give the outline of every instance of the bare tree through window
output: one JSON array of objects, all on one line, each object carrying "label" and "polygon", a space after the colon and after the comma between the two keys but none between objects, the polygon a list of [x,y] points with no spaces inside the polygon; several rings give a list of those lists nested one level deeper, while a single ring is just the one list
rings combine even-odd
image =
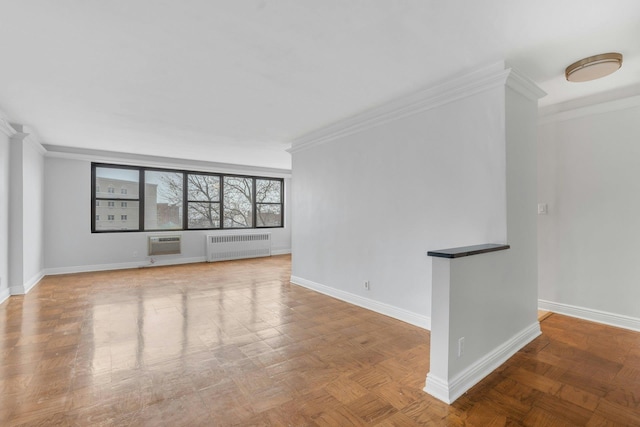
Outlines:
[{"label": "bare tree through window", "polygon": [[282,225],[282,214],[281,210],[282,204],[282,183],[280,180],[260,179],[256,179],[256,222],[258,227],[276,227]]},{"label": "bare tree through window", "polygon": [[[283,179],[262,177],[228,175],[212,172],[194,172],[142,167],[98,164],[92,163],[92,201],[92,232],[128,230],[134,231],[194,229],[229,229],[275,227],[283,227],[284,185]],[[113,221],[119,214],[121,219],[117,226],[106,222],[105,217]],[[111,218],[106,215],[107,210],[110,214],[118,214]]]},{"label": "bare tree through window", "polygon": [[205,228],[220,228],[220,176],[210,175],[188,174],[187,179],[188,209],[188,228],[192,229]]},{"label": "bare tree through window", "polygon": [[247,228],[253,226],[253,179],[249,178],[240,177],[224,176],[224,224],[225,228]]}]

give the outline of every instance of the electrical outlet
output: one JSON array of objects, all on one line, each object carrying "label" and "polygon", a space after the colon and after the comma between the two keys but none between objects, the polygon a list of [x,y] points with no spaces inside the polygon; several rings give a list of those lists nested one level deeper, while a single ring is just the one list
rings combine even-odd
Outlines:
[{"label": "electrical outlet", "polygon": [[364,283],[364,287],[366,290],[370,290],[370,283],[369,281],[365,281]]},{"label": "electrical outlet", "polygon": [[460,337],[458,341],[458,358],[462,357],[464,353],[464,342],[465,338],[464,337]]}]

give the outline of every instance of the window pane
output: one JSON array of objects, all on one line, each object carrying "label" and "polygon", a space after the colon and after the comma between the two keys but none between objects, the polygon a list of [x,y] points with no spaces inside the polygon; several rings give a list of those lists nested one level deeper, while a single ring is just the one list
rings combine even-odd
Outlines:
[{"label": "window pane", "polygon": [[257,204],[257,213],[256,217],[257,227],[278,227],[282,226],[282,221],[281,204]]},{"label": "window pane", "polygon": [[188,201],[198,201],[219,202],[220,198],[220,177],[216,176],[204,175],[188,174],[187,180],[188,182]]},{"label": "window pane", "polygon": [[203,228],[220,228],[220,203],[195,202],[188,202],[188,228],[192,229]]},{"label": "window pane", "polygon": [[281,181],[277,180],[256,179],[256,203],[281,203]]},{"label": "window pane", "polygon": [[116,203],[112,200],[95,207],[95,231],[116,230],[139,230],[139,201],[127,201],[126,207],[122,207],[120,203]]},{"label": "window pane", "polygon": [[183,187],[183,173],[173,172],[145,171],[145,211],[144,226],[146,230],[171,229],[182,229],[182,209]]},{"label": "window pane", "polygon": [[252,185],[253,181],[251,178],[231,177],[224,177],[224,228],[237,228],[252,227]]},{"label": "window pane", "polygon": [[100,167],[96,167],[96,198],[103,198],[128,199],[139,199],[139,174],[138,170],[116,168]]}]

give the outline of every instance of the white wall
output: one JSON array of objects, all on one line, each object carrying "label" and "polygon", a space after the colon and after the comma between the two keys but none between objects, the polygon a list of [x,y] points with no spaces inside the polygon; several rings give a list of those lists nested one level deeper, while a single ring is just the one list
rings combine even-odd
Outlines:
[{"label": "white wall", "polygon": [[10,137],[13,133],[0,111],[0,303],[6,299],[10,294],[9,287],[9,276],[8,272],[9,264],[9,201],[10,193],[9,180],[10,174],[9,170],[10,146]]},{"label": "white wall", "polygon": [[537,261],[537,209],[536,205],[537,189],[537,99],[543,95],[542,91],[524,96],[508,86],[506,93],[506,107],[507,205],[507,239],[512,249],[507,251],[506,256],[509,260],[505,283],[512,283],[502,296],[508,304],[510,327],[512,331],[520,331],[537,322],[538,277]]},{"label": "white wall", "polygon": [[538,216],[539,262],[539,288],[540,306],[555,311],[634,329],[640,329],[640,165],[640,99],[613,101],[596,106],[565,111],[544,117],[539,129],[538,164],[538,201],[549,204],[549,214]]},{"label": "white wall", "polygon": [[[506,189],[506,212],[507,242],[511,248],[506,250],[450,259],[433,257],[433,264],[431,313],[432,319],[430,368],[424,390],[449,404],[540,334],[540,328],[537,319],[536,180],[536,144],[537,100],[543,93],[532,83],[513,70],[508,70],[501,93],[503,98],[495,100],[494,110],[500,111],[504,130],[491,136],[502,143],[502,150],[490,154],[506,161],[502,174],[502,184]],[[460,341],[464,341],[464,351],[459,351]],[[475,158],[479,162],[487,161],[482,158]]]},{"label": "white wall", "polygon": [[44,217],[45,213],[44,204],[44,151],[39,144],[29,143],[24,146],[23,166],[24,170],[23,185],[23,222],[24,226],[23,235],[23,267],[25,282],[32,286],[42,278],[44,266]]},{"label": "white wall", "polygon": [[[45,260],[47,274],[122,268],[128,268],[150,264],[150,259],[147,255],[147,236],[159,234],[142,232],[124,233],[91,233],[91,160],[59,157],[47,157],[45,164]],[[225,233],[227,231],[177,231],[171,234],[180,234],[183,238],[181,255],[166,255],[155,257],[158,264],[200,262],[205,260],[205,234]],[[289,198],[290,179],[285,179],[285,227],[281,229],[267,229],[272,235],[272,248],[274,253],[289,253],[291,249],[291,236]],[[238,230],[239,234],[253,230]]]},{"label": "white wall", "polygon": [[12,294],[21,294],[29,291],[43,276],[44,261],[43,246],[43,224],[44,212],[43,208],[44,174],[44,149],[34,136],[30,134],[28,129],[21,125],[12,125],[18,132],[10,139],[10,151],[9,222],[9,282]]},{"label": "white wall", "polygon": [[[434,258],[434,262],[450,263],[450,290],[449,325],[450,329],[448,374],[451,379],[470,367],[495,357],[494,351],[527,331],[529,341],[539,334],[537,315],[537,281],[536,153],[537,98],[528,99],[508,87],[505,91],[505,114],[507,209],[507,242],[511,248],[507,250],[449,260]],[[465,337],[465,357],[457,357],[457,342],[460,337]],[[516,347],[509,356],[520,348]]]},{"label": "white wall", "polygon": [[[501,243],[506,241],[506,208],[504,122],[504,88],[496,86],[471,90],[463,96],[457,90],[449,103],[437,97],[433,107],[390,120],[378,118],[375,126],[362,126],[358,132],[336,132],[335,137],[297,149],[293,146],[293,213],[294,217],[292,281],[426,327],[430,325],[431,261],[425,254],[429,250],[484,243]],[[365,290],[362,283],[370,280],[371,291]]]}]

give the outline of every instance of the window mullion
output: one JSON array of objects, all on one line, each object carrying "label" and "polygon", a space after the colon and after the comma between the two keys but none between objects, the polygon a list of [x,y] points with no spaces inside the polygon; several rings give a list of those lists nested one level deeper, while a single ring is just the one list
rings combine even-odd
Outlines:
[{"label": "window mullion", "polygon": [[91,231],[94,232],[96,231],[96,202],[97,198],[96,189],[96,165],[92,163],[91,168],[91,214],[92,220],[91,225],[92,223]]},{"label": "window mullion", "polygon": [[182,229],[187,231],[188,227],[188,178],[189,172],[183,172],[183,197],[182,216],[183,214]]},{"label": "window mullion", "polygon": [[220,190],[219,194],[220,204],[220,229],[224,229],[224,219],[225,221],[224,214],[224,198],[225,188],[224,190],[225,184],[224,186],[225,177],[224,175],[220,175]]},{"label": "window mullion", "polygon": [[257,204],[256,183],[256,178],[251,178],[252,180],[252,193],[251,195],[252,199],[251,203],[252,207],[252,228],[256,228],[257,226]]},{"label": "window mullion", "polygon": [[138,207],[139,211],[139,230],[144,232],[145,205],[146,198],[145,193],[145,175],[142,168],[138,168],[139,180],[139,203]]}]

